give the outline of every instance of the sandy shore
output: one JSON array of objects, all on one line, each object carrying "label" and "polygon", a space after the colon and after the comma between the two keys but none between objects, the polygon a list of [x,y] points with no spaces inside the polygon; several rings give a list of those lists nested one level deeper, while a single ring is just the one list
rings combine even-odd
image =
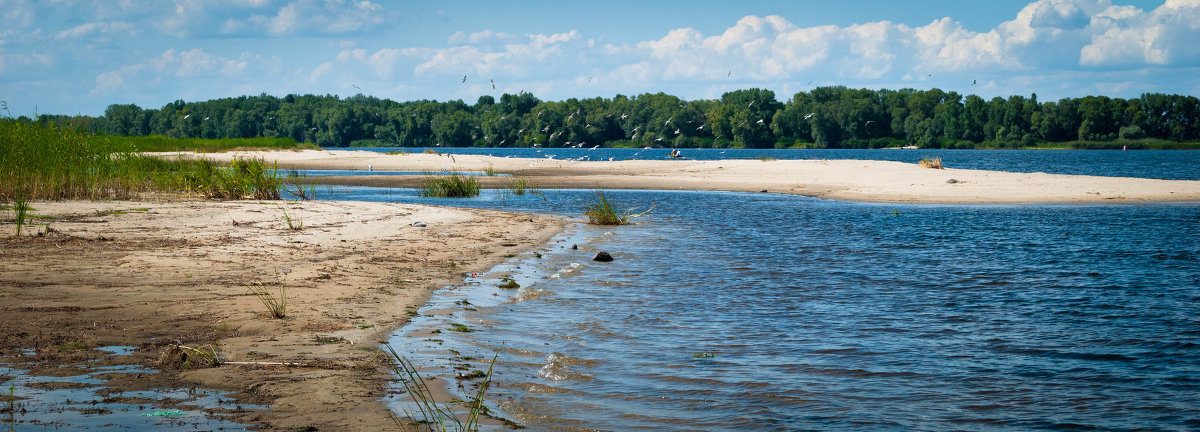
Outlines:
[{"label": "sandy shore", "polygon": [[[490,168],[497,172],[525,177],[541,188],[669,189],[738,191],[786,193],[838,200],[907,203],[1026,203],[1045,202],[1066,203],[1164,201],[1200,201],[1200,181],[1188,181],[986,171],[948,168],[943,170],[924,168],[910,163],[850,160],[732,160],[710,161],[667,160],[597,162],[509,158],[468,155],[405,154],[389,155],[366,151],[307,150],[295,152],[239,152],[202,155],[217,160],[228,160],[235,157],[260,157],[289,169],[322,169],[396,171],[481,171]],[[412,187],[420,182],[420,176],[347,176],[320,178],[322,184]],[[480,177],[485,187],[503,187],[507,179],[500,177]]]},{"label": "sandy shore", "polygon": [[[0,273],[0,359],[40,374],[109,363],[95,347],[118,345],[138,347],[118,362],[164,368],[161,373],[150,375],[109,374],[107,386],[120,389],[197,386],[231,390],[241,403],[268,404],[271,410],[236,413],[235,420],[260,425],[267,430],[374,430],[395,429],[386,407],[379,401],[391,375],[378,347],[442,286],[461,282],[465,272],[485,272],[513,254],[538,249],[565,226],[561,219],[501,212],[359,202],[75,202],[33,202],[37,223],[52,228],[30,227],[22,237],[13,236],[11,211],[0,218]],[[215,343],[229,364],[213,368],[182,368],[172,363],[160,364],[160,355],[176,344],[198,347]],[[287,319],[272,319],[259,299],[247,293],[252,285],[276,290],[282,285],[287,287]],[[290,217],[303,220],[303,230],[289,230],[283,219],[284,204]]]}]

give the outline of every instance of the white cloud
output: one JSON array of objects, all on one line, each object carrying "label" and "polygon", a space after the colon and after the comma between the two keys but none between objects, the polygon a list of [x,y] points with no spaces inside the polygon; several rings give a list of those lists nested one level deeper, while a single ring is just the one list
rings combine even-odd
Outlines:
[{"label": "white cloud", "polygon": [[79,38],[95,35],[105,38],[112,36],[127,35],[132,36],[136,34],[131,24],[124,22],[90,22],[65,30],[60,31],[55,35],[55,39],[59,40]]},{"label": "white cloud", "polygon": [[1161,7],[1149,12],[1125,8],[1108,11],[1092,21],[1092,25],[1097,31],[1092,35],[1090,43],[1080,50],[1079,63],[1086,66],[1126,66],[1192,64],[1200,60],[1200,4],[1200,0],[1168,0]]},{"label": "white cloud", "polygon": [[167,81],[182,81],[192,82],[200,80],[224,79],[230,77],[235,77],[247,72],[251,64],[262,63],[270,65],[275,62],[262,59],[248,52],[244,52],[235,59],[222,57],[197,48],[189,50],[179,51],[168,49],[156,57],[148,59],[142,62],[123,66],[116,69],[100,73],[96,78],[96,84],[89,93],[93,95],[111,93],[130,86],[139,87],[151,87]]}]

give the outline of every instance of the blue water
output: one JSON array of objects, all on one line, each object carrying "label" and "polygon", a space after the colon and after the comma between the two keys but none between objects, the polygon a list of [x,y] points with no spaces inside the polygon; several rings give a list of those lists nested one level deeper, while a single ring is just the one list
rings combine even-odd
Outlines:
[{"label": "blue water", "polygon": [[[1200,428],[1200,222],[1200,203],[1141,205],[909,205],[836,202],[789,195],[712,192],[609,191],[610,199],[638,208],[655,208],[635,225],[618,227],[575,226],[538,255],[527,255],[442,292],[392,342],[423,365],[450,376],[465,356],[474,358],[473,369],[487,369],[478,361],[500,351],[490,398],[495,411],[533,430],[900,430],[1129,429],[1190,430]],[[330,198],[397,201],[542,212],[578,217],[593,191],[555,190],[520,197],[494,190],[475,200],[420,199],[412,189],[344,188]],[[429,329],[446,329],[451,322],[469,325],[471,333],[443,331],[435,338],[408,336]],[[522,289],[498,290],[499,277],[512,273]],[[617,260],[608,264],[589,261],[595,250],[611,251]]]},{"label": "blue water", "polygon": [[[1200,430],[1200,203],[1129,205],[917,205],[838,202],[788,195],[717,192],[607,191],[608,198],[631,207],[654,209],[631,226],[605,227],[576,224],[537,254],[527,254],[440,292],[391,342],[431,373],[449,377],[467,370],[487,370],[484,361],[499,351],[489,405],[494,412],[533,430]],[[475,199],[424,199],[411,189],[333,187],[321,198],[405,202],[549,213],[578,219],[595,191],[548,190],[521,196],[491,189]],[[1115,157],[1153,152],[1025,152],[1065,157],[1071,166],[1038,166],[1038,171],[1099,171]],[[1172,157],[1129,172],[1141,177],[1188,171],[1194,152],[1164,152]],[[518,291],[496,288],[502,276],[511,276],[523,286]],[[465,399],[476,382],[459,380],[451,389]],[[611,264],[590,261],[597,249],[617,257]],[[476,330],[469,333],[446,331],[453,322]],[[976,164],[994,163],[971,151]]]},{"label": "blue water", "polygon": [[[1170,150],[1109,151],[1105,150],[1086,151],[1068,150],[947,150],[927,149],[905,150],[882,149],[682,149],[685,159],[702,160],[770,158],[783,159],[832,159],[879,160],[915,163],[924,157],[940,157],[946,167],[951,168],[1030,172],[1167,179],[1200,180],[1200,151]],[[478,154],[502,157],[548,157],[585,160],[666,159],[671,149],[644,149],[584,148],[429,148],[428,150],[453,154]],[[398,151],[423,152],[427,148],[358,148],[356,149],[384,152]]]}]

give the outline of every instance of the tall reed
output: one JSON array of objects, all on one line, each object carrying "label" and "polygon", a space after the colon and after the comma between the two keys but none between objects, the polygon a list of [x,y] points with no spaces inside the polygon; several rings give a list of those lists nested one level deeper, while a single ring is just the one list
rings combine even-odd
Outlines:
[{"label": "tall reed", "polygon": [[129,199],[145,192],[171,192],[198,193],[212,198],[229,199],[279,199],[280,180],[275,169],[269,169],[263,159],[237,159],[228,167],[222,167],[211,161],[184,159],[167,160],[138,154],[129,142],[102,136],[90,136],[70,128],[24,123],[0,118],[0,202],[12,201],[19,195],[27,200],[96,199]]}]

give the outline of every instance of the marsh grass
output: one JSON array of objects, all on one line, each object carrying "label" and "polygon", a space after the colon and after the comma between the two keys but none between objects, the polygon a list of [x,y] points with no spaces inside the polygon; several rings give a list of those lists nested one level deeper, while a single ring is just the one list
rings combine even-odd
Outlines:
[{"label": "marsh grass", "polygon": [[483,404],[485,395],[490,385],[493,370],[498,354],[494,356],[472,401],[467,402],[468,410],[465,421],[459,417],[449,405],[437,403],[433,393],[410,360],[400,355],[389,345],[385,345],[394,359],[393,369],[399,378],[402,385],[417,407],[418,414],[406,408],[405,413],[416,428],[423,426],[425,430],[441,432],[448,431],[479,431],[479,416],[487,411]]},{"label": "marsh grass", "polygon": [[585,206],[585,215],[591,224],[602,225],[625,225],[630,223],[634,219],[642,216],[652,211],[654,207],[639,213],[635,213],[635,208],[617,209],[618,205],[608,200],[603,191],[597,191],[597,201]]},{"label": "marsh grass", "polygon": [[496,176],[497,173],[493,165],[494,164],[488,163],[487,167],[484,169],[483,173],[487,176]]},{"label": "marsh grass", "polygon": [[928,157],[923,157],[919,162],[919,166],[927,168],[936,169],[944,169],[941,158],[937,157],[930,158]]},{"label": "marsh grass", "polygon": [[445,176],[427,176],[419,189],[422,196],[429,197],[473,197],[480,195],[480,187],[477,181],[473,177],[457,174]]},{"label": "marsh grass", "polygon": [[0,118],[0,202],[11,201],[19,195],[29,200],[96,199],[135,199],[143,192],[160,192],[198,194],[217,199],[279,199],[280,180],[262,159],[236,159],[226,168],[206,159],[165,159],[141,155],[136,147],[119,137],[93,136],[65,127],[30,124]]}]

